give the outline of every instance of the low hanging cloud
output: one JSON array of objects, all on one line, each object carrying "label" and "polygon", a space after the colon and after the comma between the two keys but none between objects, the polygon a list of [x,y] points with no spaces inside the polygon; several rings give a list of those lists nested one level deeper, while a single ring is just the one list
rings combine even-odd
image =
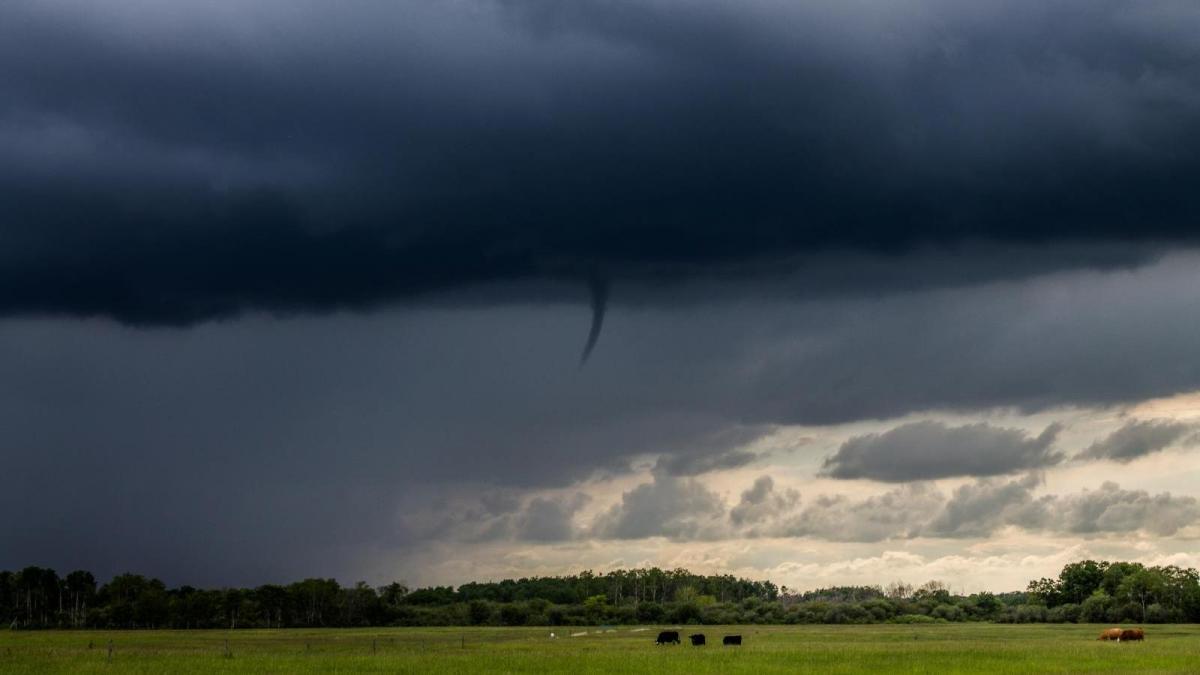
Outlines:
[{"label": "low hanging cloud", "polygon": [[770,476],[760,476],[751,487],[743,492],[738,503],[730,510],[730,521],[735,527],[748,526],[753,531],[754,524],[771,521],[790,510],[800,501],[800,494],[797,490],[790,488],[777,492],[773,480]]},{"label": "low hanging cloud", "polygon": [[1062,426],[1054,423],[1034,438],[1021,429],[995,427],[985,423],[954,427],[936,421],[922,421],[903,425],[884,432],[853,437],[845,442],[835,454],[825,460],[822,475],[838,479],[866,479],[887,482],[903,482],[963,476],[992,476],[1048,467],[1062,462],[1065,456],[1051,448]]},{"label": "low hanging cloud", "polygon": [[667,476],[700,476],[700,474],[744,466],[757,459],[758,455],[744,448],[745,444],[762,437],[768,430],[762,426],[739,426],[715,433],[676,452],[661,454],[654,465],[654,473],[661,473]]},{"label": "low hanging cloud", "polygon": [[722,540],[746,538],[801,538],[835,542],[866,543],[919,538],[938,539],[986,538],[1003,529],[1014,528],[1030,532],[1079,536],[1100,536],[1141,532],[1167,537],[1200,522],[1200,503],[1194,497],[1125,489],[1110,481],[1097,488],[1064,495],[1034,495],[1043,482],[1040,475],[1032,473],[1010,480],[984,478],[957,487],[948,499],[932,482],[907,483],[885,492],[860,498],[822,494],[805,503],[795,488],[779,488],[770,476],[760,476],[729,510],[721,498],[694,480],[658,477],[624,494],[621,501],[596,519],[590,535],[602,539],[632,539],[664,537],[676,540]]},{"label": "low hanging cloud", "polygon": [[1034,502],[1031,492],[1042,482],[1038,476],[1031,474],[1006,483],[987,479],[958,487],[936,517],[922,528],[922,533],[926,536],[954,538],[963,537],[986,537],[996,530],[1021,518],[1021,510]]},{"label": "low hanging cloud", "polygon": [[931,485],[922,482],[905,485],[885,493],[860,500],[853,500],[841,495],[821,495],[801,511],[799,515],[780,524],[777,535],[788,537],[806,537],[833,541],[856,542],[873,542],[915,536],[922,524],[938,511],[944,500],[943,496]]},{"label": "low hanging cloud", "polygon": [[1033,475],[1007,482],[984,480],[957,489],[940,514],[922,530],[922,535],[936,537],[985,537],[1004,527],[1011,526],[1029,531],[1076,535],[1096,535],[1129,533],[1139,531],[1161,536],[1169,536],[1200,521],[1200,502],[1190,496],[1180,496],[1165,492],[1153,495],[1144,490],[1127,490],[1108,480],[1098,488],[1067,495],[1046,495],[1035,499],[1031,493],[1041,482]]},{"label": "low hanging cloud", "polygon": [[472,543],[503,541],[560,542],[571,540],[579,534],[574,521],[576,514],[592,500],[588,494],[581,492],[565,495],[539,495],[525,500],[511,490],[486,492],[471,500],[435,499],[432,505],[406,511],[399,521],[406,540],[425,542],[442,539]]},{"label": "low hanging cloud", "polygon": [[592,533],[595,537],[605,539],[633,539],[658,536],[679,539],[704,539],[718,536],[726,508],[722,498],[696,479],[656,475],[651,482],[642,484],[623,494],[620,502],[598,517],[593,526]]},{"label": "low hanging cloud", "polygon": [[1107,481],[1097,489],[1060,497],[1043,497],[1030,507],[1030,520],[1023,522],[1019,520],[1013,523],[1029,528],[1074,534],[1122,533],[1140,531],[1162,536],[1170,536],[1200,520],[1200,504],[1195,497],[1173,495],[1168,492],[1152,494],[1144,490],[1124,490],[1115,482]]},{"label": "low hanging cloud", "polygon": [[1145,456],[1159,452],[1181,441],[1194,442],[1184,437],[1196,429],[1196,424],[1167,420],[1132,420],[1106,437],[1097,441],[1075,456],[1079,460],[1110,460],[1122,463],[1128,463]]},{"label": "low hanging cloud", "polygon": [[591,499],[585,494],[577,493],[570,498],[558,499],[543,497],[536,497],[531,500],[517,518],[515,524],[516,538],[525,541],[559,541],[572,538],[574,534],[573,516]]}]

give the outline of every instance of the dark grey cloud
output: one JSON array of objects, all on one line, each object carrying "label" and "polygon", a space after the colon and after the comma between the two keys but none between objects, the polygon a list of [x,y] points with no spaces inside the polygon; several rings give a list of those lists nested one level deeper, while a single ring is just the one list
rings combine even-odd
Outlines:
[{"label": "dark grey cloud", "polygon": [[[1168,0],[953,3],[946,0],[909,0],[882,8],[866,2],[770,3],[576,2],[569,7],[530,0],[433,2],[187,2],[145,7],[116,2],[14,0],[0,7],[0,101],[0,313],[114,317],[137,324],[185,324],[255,309],[286,313],[369,307],[452,289],[509,283],[610,278],[630,288],[716,276],[777,274],[823,252],[892,257],[929,246],[951,250],[981,242],[1019,253],[982,266],[1009,278],[1027,265],[1021,252],[1050,241],[1109,247],[1193,239],[1200,126],[1193,16]],[[1042,270],[1088,265],[1069,250],[1045,255]],[[902,286],[931,283],[919,269],[901,267]],[[1117,259],[1126,265],[1141,258],[1132,245]]]},{"label": "dark grey cloud", "polygon": [[536,495],[524,500],[520,492],[509,489],[498,489],[476,484],[469,489],[442,491],[416,488],[409,498],[400,501],[401,506],[393,535],[412,546],[423,546],[435,541],[451,541],[471,543],[482,543],[502,541],[540,542],[559,542],[571,540],[578,534],[573,518],[592,499],[586,493],[578,492],[562,495]]},{"label": "dark grey cloud", "polygon": [[1020,429],[1002,428],[983,423],[953,427],[934,421],[922,421],[902,425],[884,432],[853,437],[845,442],[836,453],[825,460],[821,474],[840,479],[867,479],[891,482],[900,482],[962,476],[991,476],[1051,466],[1063,461],[1063,455],[1051,448],[1061,427],[1054,423],[1034,438]]},{"label": "dark grey cloud", "polygon": [[587,495],[579,493],[568,499],[556,499],[544,497],[535,497],[526,506],[516,523],[516,539],[528,541],[560,541],[569,539],[576,533],[573,521],[574,514],[589,501]]},{"label": "dark grey cloud", "polygon": [[[413,540],[396,516],[461,483],[520,491],[519,499],[485,505],[487,512],[509,513],[529,489],[563,488],[590,476],[627,473],[632,461],[650,455],[717,454],[744,446],[745,438],[725,436],[730,429],[760,428],[765,435],[783,424],[826,424],[944,410],[967,412],[1001,407],[1030,411],[1062,406],[1111,406],[1200,388],[1196,257],[1183,253],[1131,273],[1078,273],[977,287],[847,299],[714,303],[673,308],[615,307],[608,318],[607,346],[583,372],[573,367],[589,318],[586,310],[542,306],[398,311],[278,320],[257,316],[181,330],[144,331],[103,321],[0,320],[0,447],[7,469],[0,473],[0,511],[25,513],[30,502],[54,504],[22,520],[0,520],[0,568],[26,564],[89,565],[102,574],[152,566],[181,583],[255,583],[322,570],[352,575],[365,551],[400,551]],[[245,552],[234,559],[221,553],[234,545]],[[712,516],[726,529],[728,512]]]},{"label": "dark grey cloud", "polygon": [[[631,497],[629,513],[660,513],[671,537],[708,536],[731,522],[693,475],[745,461],[744,440],[782,424],[824,424],[929,411],[1115,404],[1198,388],[1195,260],[1168,252],[1193,240],[1199,119],[1194,14],[1170,2],[906,2],[742,3],[469,1],[457,3],[287,0],[152,3],[11,0],[0,12],[0,315],[40,317],[0,322],[0,512],[39,512],[0,523],[0,567],[40,563],[110,572],[142,568],[185,583],[251,583],[312,574],[352,574],[368,551],[396,551],[429,534],[405,523],[413,504],[466,484],[496,489],[475,504],[472,541],[561,538],[577,505],[523,493],[628,470],[633,457],[663,456],[655,484]],[[591,317],[579,308],[599,282],[612,283],[608,327],[587,371],[572,370]],[[882,537],[887,509],[839,501],[860,540]],[[786,490],[758,486],[745,505],[792,507]],[[815,511],[796,531],[831,532],[839,521]],[[619,509],[608,522],[615,537],[644,532]],[[712,523],[671,511],[667,498],[690,500]],[[423,303],[408,313],[351,314],[399,301]],[[193,327],[142,332],[83,317],[111,317],[124,324]],[[928,496],[900,491],[892,498],[923,514]]]},{"label": "dark grey cloud", "polygon": [[1111,460],[1123,463],[1127,463],[1147,455],[1161,451],[1181,440],[1196,428],[1194,424],[1165,420],[1131,420],[1106,437],[1097,441],[1076,456],[1079,460]]},{"label": "dark grey cloud", "polygon": [[694,476],[720,470],[742,467],[758,459],[758,455],[744,448],[745,444],[766,434],[769,430],[761,426],[754,427],[732,427],[705,439],[697,446],[684,449],[659,457],[653,468],[654,473],[662,473],[669,476]]}]

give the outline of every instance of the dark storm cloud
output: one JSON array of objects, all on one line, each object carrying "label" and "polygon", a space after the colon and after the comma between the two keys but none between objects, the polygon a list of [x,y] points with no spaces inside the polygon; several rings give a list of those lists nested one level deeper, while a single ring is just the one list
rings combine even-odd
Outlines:
[{"label": "dark storm cloud", "polygon": [[[1192,235],[1200,133],[1195,10],[1175,2],[907,2],[889,3],[464,2],[267,0],[160,3],[8,0],[0,14],[0,315],[58,315],[72,319],[0,320],[0,512],[27,515],[0,520],[0,565],[90,566],[102,575],[136,568],[188,583],[256,583],[317,574],[353,574],[370,553],[384,555],[443,535],[438,518],[414,525],[407,516],[432,504],[469,521],[461,539],[549,541],[575,536],[710,538],[727,531],[733,517],[696,474],[750,462],[745,443],[782,425],[836,423],[930,411],[1116,404],[1199,388],[1196,258],[1162,254]],[[758,483],[735,506],[744,517],[788,522],[798,534],[873,540],[916,532],[933,498],[908,485],[871,501],[829,497],[800,505],[784,487]],[[582,505],[568,497],[525,494],[629,470],[631,460],[661,457],[653,482],[634,489],[590,531],[570,533]],[[195,323],[257,309],[276,315],[368,308],[420,297],[475,305],[473,313],[425,305],[410,312]],[[606,316],[605,337],[586,371],[569,369],[594,318]],[[1159,498],[1108,489],[1117,513],[1133,513]],[[466,484],[486,493],[463,512],[438,496]],[[190,329],[140,331],[81,316]],[[588,302],[590,284],[594,312],[539,305]],[[1086,525],[1095,499],[1072,506]],[[946,524],[945,532],[985,531],[988,526]]]},{"label": "dark storm cloud", "polygon": [[[184,324],[254,308],[283,312],[369,307],[434,291],[526,281],[608,279],[634,286],[728,274],[771,274],[815,263],[823,251],[890,257],[917,249],[991,243],[1010,254],[1005,263],[978,260],[1000,277],[1027,272],[1027,245],[1053,241],[1086,247],[1191,238],[1200,196],[1192,187],[1200,165],[1194,10],[1166,1],[959,3],[937,0],[808,3],[540,2],[286,2],[134,3],[14,0],[0,8],[0,313],[102,315],[142,324]],[[1103,263],[1070,251],[1048,254],[1040,269]],[[900,265],[901,287],[932,283],[921,270]],[[1136,246],[1113,258],[1123,265],[1143,259]],[[863,286],[863,276],[851,272],[841,284]]]},{"label": "dark storm cloud", "polygon": [[402,514],[398,526],[407,542],[422,545],[433,540],[451,540],[473,543],[500,541],[555,542],[571,540],[576,534],[573,522],[576,513],[590,501],[590,497],[582,492],[564,496],[535,496],[523,502],[518,494],[504,490],[495,491],[484,489],[483,494],[464,499],[455,495],[434,497],[423,495],[424,503],[413,502]]},{"label": "dark storm cloud", "polygon": [[900,482],[962,476],[990,476],[1046,467],[1060,463],[1065,457],[1051,448],[1061,427],[1054,423],[1034,438],[1020,429],[1002,428],[983,423],[954,427],[935,421],[922,421],[899,426],[885,432],[853,437],[845,442],[836,453],[825,460],[821,474],[840,479],[867,479],[891,482]]},{"label": "dark storm cloud", "polygon": [[1195,430],[1194,424],[1164,420],[1131,420],[1119,429],[1103,439],[1097,441],[1076,456],[1079,460],[1101,460],[1105,459],[1126,463],[1163,450],[1184,438],[1184,436]]},{"label": "dark storm cloud", "polygon": [[654,473],[672,476],[694,476],[720,470],[742,467],[758,459],[758,455],[742,447],[746,444],[764,435],[769,429],[762,427],[743,427],[739,426],[730,428],[701,440],[695,446],[660,456],[653,467]]},{"label": "dark storm cloud", "polygon": [[[151,565],[181,583],[259,583],[320,570],[351,576],[369,551],[382,556],[420,543],[399,516],[427,507],[457,484],[508,490],[481,503],[479,513],[506,515],[509,523],[492,537],[508,537],[527,490],[562,489],[591,476],[629,473],[631,463],[650,456],[717,456],[746,447],[745,429],[770,434],[783,424],[821,425],[950,410],[964,413],[1000,407],[1032,411],[1064,406],[1113,406],[1200,388],[1195,346],[1200,340],[1197,256],[1182,253],[1130,273],[1080,273],[972,288],[820,301],[719,302],[678,308],[616,307],[607,319],[605,348],[583,372],[570,367],[590,318],[585,308],[423,309],[276,320],[255,316],[178,331],[145,331],[104,321],[0,320],[0,423],[5,470],[0,473],[0,513],[27,513],[30,502],[46,505],[23,519],[0,519],[0,568],[27,564],[88,565],[102,575]],[[708,514],[701,528],[681,515],[673,533],[720,532],[729,527],[728,511]],[[881,527],[867,517],[858,537],[878,537]],[[825,531],[835,525],[812,519],[802,531]]]}]

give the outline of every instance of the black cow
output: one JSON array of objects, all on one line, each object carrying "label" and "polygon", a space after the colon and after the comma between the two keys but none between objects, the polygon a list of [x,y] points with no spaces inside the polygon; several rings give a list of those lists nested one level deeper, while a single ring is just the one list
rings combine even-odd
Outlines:
[{"label": "black cow", "polygon": [[689,636],[692,646],[704,646],[706,643],[705,635],[701,634],[694,634]]},{"label": "black cow", "polygon": [[723,645],[731,645],[740,646],[742,643],[742,635],[726,635],[723,639]]},{"label": "black cow", "polygon": [[678,631],[661,631],[656,640],[656,645],[662,645],[670,643],[676,644],[680,644],[680,637]]}]

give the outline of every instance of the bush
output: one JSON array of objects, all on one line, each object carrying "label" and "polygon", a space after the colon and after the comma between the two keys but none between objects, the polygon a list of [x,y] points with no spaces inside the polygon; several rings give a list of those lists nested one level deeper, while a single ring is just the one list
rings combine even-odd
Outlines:
[{"label": "bush", "polygon": [[895,614],[895,609],[892,604],[885,600],[881,599],[872,599],[865,601],[862,605],[863,609],[867,612],[872,622],[884,622]]},{"label": "bush", "polygon": [[480,600],[472,600],[468,606],[468,616],[471,625],[482,625],[488,623],[491,617],[493,611],[491,606],[488,602]]},{"label": "bush", "polygon": [[1046,620],[1051,623],[1074,623],[1078,622],[1081,615],[1081,606],[1073,603],[1066,603],[1050,609],[1047,614]]},{"label": "bush", "polygon": [[637,622],[647,624],[661,623],[665,615],[665,610],[661,604],[653,602],[641,602],[636,609]]},{"label": "bush", "polygon": [[1041,605],[1025,604],[1015,608],[1015,619],[1017,623],[1038,623],[1045,622],[1047,618],[1047,608]]},{"label": "bush", "polygon": [[1142,618],[1142,608],[1138,603],[1131,602],[1120,605],[1111,606],[1108,612],[1108,620],[1113,623],[1132,622],[1141,622]]},{"label": "bush", "polygon": [[930,616],[936,619],[942,619],[948,621],[958,621],[962,620],[964,614],[962,609],[955,605],[943,603],[938,605],[931,611]]},{"label": "bush", "polygon": [[902,614],[889,619],[886,623],[893,624],[931,624],[944,622],[929,616],[917,614]]},{"label": "bush", "polygon": [[701,613],[699,607],[693,603],[682,603],[677,605],[671,613],[671,620],[679,624],[698,623],[701,617]]},{"label": "bush", "polygon": [[1146,609],[1145,623],[1172,623],[1180,621],[1182,617],[1178,613],[1171,610],[1157,603],[1149,605]]},{"label": "bush", "polygon": [[1090,623],[1106,623],[1109,621],[1108,616],[1109,609],[1111,605],[1111,598],[1104,592],[1098,591],[1084,601],[1081,606],[1079,620]]},{"label": "bush", "polygon": [[633,607],[629,606],[613,607],[609,612],[609,619],[610,623],[622,625],[629,625],[637,623],[637,616]]},{"label": "bush", "polygon": [[528,612],[525,607],[514,603],[509,603],[501,606],[499,613],[501,623],[506,626],[517,626],[524,625],[527,620]]}]

